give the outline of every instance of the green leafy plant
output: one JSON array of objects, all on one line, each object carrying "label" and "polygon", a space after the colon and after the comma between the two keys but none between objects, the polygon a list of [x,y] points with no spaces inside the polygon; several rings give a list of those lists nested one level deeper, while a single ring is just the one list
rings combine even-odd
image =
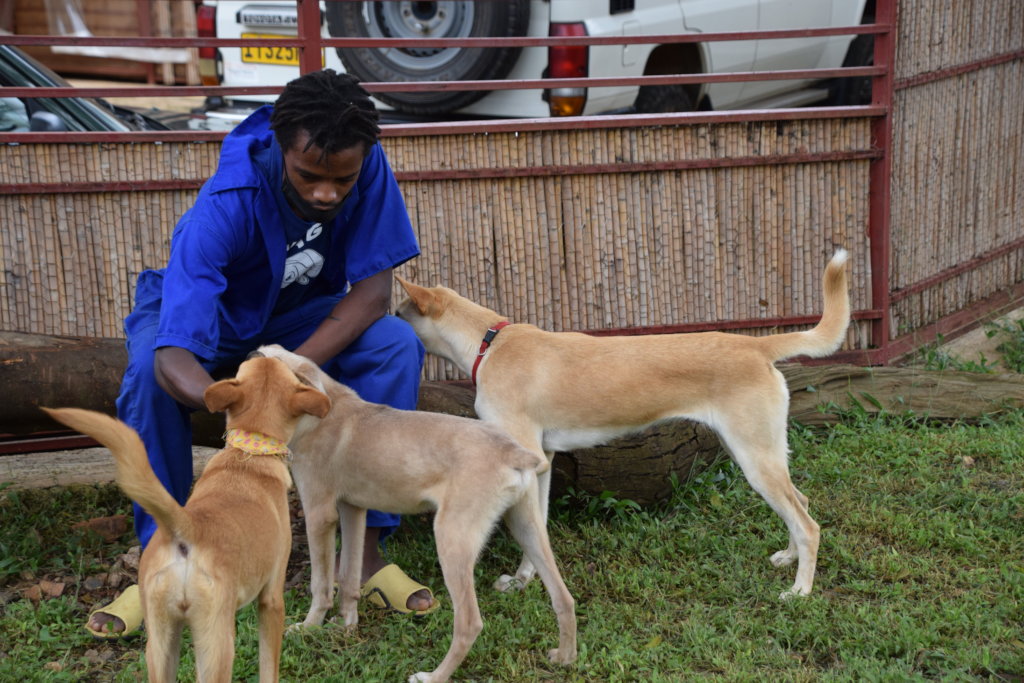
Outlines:
[{"label": "green leafy plant", "polygon": [[918,352],[919,359],[926,370],[952,370],[968,372],[991,374],[997,371],[996,363],[986,358],[984,354],[979,352],[977,360],[964,359],[941,348],[944,342],[944,336],[938,335],[936,341],[925,345]]},{"label": "green leafy plant", "polygon": [[579,514],[587,520],[603,520],[622,519],[643,509],[636,501],[624,498],[619,498],[613,491],[604,491],[596,495],[569,487],[566,493],[554,501],[555,514],[559,519],[566,520],[574,513]]},{"label": "green leafy plant", "polygon": [[995,348],[1002,355],[1002,364],[1007,370],[1024,375],[1024,317],[1010,322],[995,322],[989,324],[986,333],[990,338],[1000,335],[1006,338]]}]

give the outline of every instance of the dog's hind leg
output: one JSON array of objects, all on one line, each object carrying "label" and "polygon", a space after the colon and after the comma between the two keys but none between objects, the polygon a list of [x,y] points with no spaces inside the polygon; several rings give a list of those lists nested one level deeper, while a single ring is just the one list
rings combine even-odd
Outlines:
[{"label": "dog's hind leg", "polygon": [[564,583],[551,548],[544,521],[541,515],[537,498],[538,487],[530,486],[517,503],[507,511],[504,519],[512,535],[520,545],[526,555],[536,567],[542,581],[549,594],[559,624],[559,648],[548,651],[549,659],[557,664],[569,664],[575,661],[577,653],[576,638],[577,624],[575,614],[574,600]]},{"label": "dog's hind leg", "polygon": [[[545,452],[541,445],[541,436],[531,427],[517,429],[509,425],[498,424],[522,446],[545,457],[549,465],[546,470],[537,474],[537,498],[543,523],[547,522],[551,475],[550,464],[553,458],[553,453]],[[506,592],[514,589],[523,590],[536,574],[536,567],[525,553],[520,564],[514,575],[503,574],[494,582],[493,587],[500,592]]]},{"label": "dog's hind leg", "polygon": [[[418,672],[408,679],[410,683],[437,683],[448,680],[454,671],[465,658],[483,627],[474,585],[474,568],[476,560],[496,521],[497,513],[489,518],[490,510],[474,505],[452,510],[441,506],[435,515],[434,526],[438,556],[445,582],[451,598],[453,613],[453,631],[451,644],[443,660],[433,672]],[[489,509],[494,505],[493,499],[486,502]],[[484,497],[491,498],[486,492],[480,492]]]},{"label": "dog's hind leg", "polygon": [[184,622],[165,615],[161,618],[153,618],[146,624],[147,638],[145,653],[146,662],[150,681],[176,681],[180,657],[181,639]]},{"label": "dog's hind leg", "polygon": [[[536,576],[538,567],[529,554],[525,551],[515,575],[502,575],[494,582],[494,588],[502,593],[513,589],[524,590],[527,584]],[[538,507],[538,513],[542,524],[546,525],[548,513],[548,505],[550,493],[551,469],[537,475],[536,498],[535,502]]]},{"label": "dog's hind leg", "polygon": [[277,683],[284,627],[284,576],[287,569],[286,563],[282,563],[278,571],[278,576],[272,581],[272,585],[265,586],[258,597],[259,653],[259,683]]},{"label": "dog's hind leg", "polygon": [[[797,559],[798,551],[794,538],[790,534],[790,541],[788,547],[784,550],[779,551],[773,554],[770,558],[770,562],[777,567],[788,566]],[[805,511],[808,509],[808,499],[804,494],[794,487],[797,497]]]},{"label": "dog's hind leg", "polygon": [[191,630],[195,651],[197,680],[202,683],[229,683],[231,680],[235,646],[236,625],[235,620],[236,594],[233,586],[225,586],[226,595],[219,595],[216,600],[202,606],[202,610],[191,610],[188,619]]},{"label": "dog's hind leg", "polygon": [[785,522],[789,533],[788,548],[771,555],[771,561],[778,566],[791,563],[794,555],[798,561],[796,578],[792,588],[782,593],[780,598],[809,594],[812,590],[821,528],[808,514],[806,496],[797,490],[791,481],[787,462],[786,405],[783,399],[780,409],[778,403],[767,406],[775,412],[766,413],[765,404],[744,406],[740,400],[730,406],[730,415],[719,415],[714,426],[750,484]]}]

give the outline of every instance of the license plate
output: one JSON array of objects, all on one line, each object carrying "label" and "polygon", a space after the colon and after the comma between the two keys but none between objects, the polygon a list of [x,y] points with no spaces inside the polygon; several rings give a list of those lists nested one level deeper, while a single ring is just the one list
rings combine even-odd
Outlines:
[{"label": "license plate", "polygon": [[[292,46],[243,46],[241,50],[241,61],[247,63],[299,66],[299,48]],[[279,39],[289,37],[278,34],[263,34],[243,33],[240,38],[247,39]],[[321,49],[321,60],[324,64],[324,53]]]}]

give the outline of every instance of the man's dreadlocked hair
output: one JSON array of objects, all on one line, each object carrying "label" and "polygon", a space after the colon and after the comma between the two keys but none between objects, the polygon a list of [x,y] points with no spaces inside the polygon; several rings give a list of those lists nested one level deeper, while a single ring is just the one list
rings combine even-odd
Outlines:
[{"label": "man's dreadlocked hair", "polygon": [[339,74],[330,68],[306,74],[288,83],[274,105],[270,125],[282,150],[290,149],[295,143],[301,130],[308,131],[310,138],[308,148],[312,146],[320,148],[326,156],[362,143],[368,149],[377,142],[381,131],[378,125],[379,114],[365,89],[359,85],[359,80],[348,74]]}]

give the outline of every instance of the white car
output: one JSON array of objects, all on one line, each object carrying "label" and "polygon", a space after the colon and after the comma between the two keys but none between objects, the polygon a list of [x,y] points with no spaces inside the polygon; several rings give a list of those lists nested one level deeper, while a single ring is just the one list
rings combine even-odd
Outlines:
[{"label": "white car", "polygon": [[[628,36],[850,26],[873,21],[873,0],[537,0],[416,2],[389,0],[382,2],[321,2],[322,37],[486,37],[570,35]],[[414,48],[340,48],[323,50],[323,66],[355,74],[365,82],[516,79],[555,77],[632,77],[647,75],[822,68],[871,64],[871,36],[846,36],[697,43],[604,45],[578,47]],[[825,99],[830,91],[807,81],[761,81],[696,85],[630,86],[545,90],[454,91],[375,93],[383,111],[439,118],[530,117],[797,106]],[[296,36],[297,5],[286,0],[205,0],[198,13],[199,36],[223,38],[267,38]],[[200,50],[204,84],[230,86],[282,85],[298,75],[298,48],[244,47]],[[245,110],[274,97],[211,98],[211,116],[235,109]],[[861,103],[866,80],[844,79],[837,103]]]}]

